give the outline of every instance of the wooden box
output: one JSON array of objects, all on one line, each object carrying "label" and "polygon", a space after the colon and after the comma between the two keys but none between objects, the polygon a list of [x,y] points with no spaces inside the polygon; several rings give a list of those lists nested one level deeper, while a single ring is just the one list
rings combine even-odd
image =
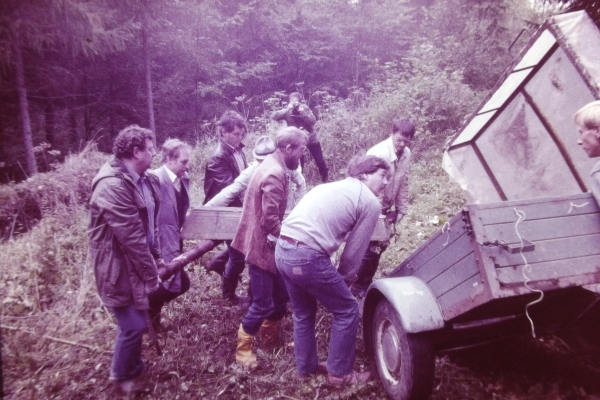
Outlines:
[{"label": "wooden box", "polygon": [[592,195],[587,193],[558,197],[531,199],[467,206],[463,212],[457,215],[393,271],[391,276],[415,276],[427,283],[436,298],[446,321],[476,309],[479,314],[483,314],[497,306],[499,299],[517,296],[530,298],[542,291],[600,283],[600,210]]}]

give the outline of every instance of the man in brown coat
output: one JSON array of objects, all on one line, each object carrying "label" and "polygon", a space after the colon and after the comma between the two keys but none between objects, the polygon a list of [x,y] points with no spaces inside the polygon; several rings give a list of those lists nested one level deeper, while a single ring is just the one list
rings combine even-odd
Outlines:
[{"label": "man in brown coat", "polygon": [[278,339],[279,324],[285,313],[287,303],[289,299],[284,282],[276,267],[274,253],[275,244],[280,232],[281,224],[286,209],[290,170],[297,170],[301,157],[305,151],[308,138],[302,130],[294,127],[287,127],[277,132],[275,152],[267,156],[252,176],[245,194],[241,219],[237,232],[231,246],[245,255],[250,277],[250,286],[253,296],[251,305],[243,319],[238,332],[236,363],[253,368],[256,364],[256,357],[252,351],[253,337],[260,331],[263,345],[268,348],[273,346]]}]

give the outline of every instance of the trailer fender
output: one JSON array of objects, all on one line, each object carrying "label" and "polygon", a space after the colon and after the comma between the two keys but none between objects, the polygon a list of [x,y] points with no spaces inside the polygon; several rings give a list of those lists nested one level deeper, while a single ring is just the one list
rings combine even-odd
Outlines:
[{"label": "trailer fender", "polygon": [[400,317],[403,327],[408,333],[415,333],[440,329],[444,327],[444,320],[438,302],[428,286],[421,280],[415,277],[396,277],[376,280],[369,288],[364,304],[363,317],[366,326],[367,320],[371,320],[376,305],[382,296],[386,298],[398,313]]}]

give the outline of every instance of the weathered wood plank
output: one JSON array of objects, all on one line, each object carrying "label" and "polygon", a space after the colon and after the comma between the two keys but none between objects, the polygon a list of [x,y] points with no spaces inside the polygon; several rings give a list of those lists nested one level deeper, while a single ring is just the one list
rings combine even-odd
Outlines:
[{"label": "weathered wood plank", "polygon": [[484,225],[507,223],[513,223],[519,220],[514,208],[525,213],[525,220],[531,220],[551,218],[572,215],[592,214],[600,212],[599,207],[590,192],[576,195],[547,198],[513,201],[501,203],[470,205],[467,207],[472,218],[479,218]]},{"label": "weathered wood plank", "polygon": [[[529,263],[531,269],[525,273],[532,283],[539,281],[552,281],[556,287],[563,287],[570,286],[571,282],[570,278],[580,275],[593,274],[597,274],[597,278],[600,279],[600,254],[590,256],[576,257],[566,259],[549,261],[542,263]],[[496,269],[499,282],[504,285],[524,284],[525,276],[523,271],[524,265],[514,267],[505,267]]]},{"label": "weathered wood plank", "polygon": [[[587,214],[585,215],[572,215],[545,219],[531,220],[524,220],[518,226],[518,231],[521,237],[533,242],[542,240],[555,239],[600,233],[600,214]],[[492,242],[496,240],[510,244],[515,244],[520,242],[516,229],[516,223],[508,223],[506,224],[497,224],[484,226],[484,231],[483,236],[487,241]]]},{"label": "weathered wood plank", "polygon": [[[241,217],[242,207],[200,207],[192,209],[186,218],[182,231],[182,237],[186,240],[233,240]],[[373,241],[388,241],[391,233],[389,224],[385,223],[385,216],[380,216],[371,239]]]},{"label": "weathered wood plank", "polygon": [[450,221],[448,226],[437,231],[422,245],[416,250],[393,271],[391,276],[407,276],[412,275],[423,266],[435,257],[442,252],[446,252],[455,245],[456,241],[460,239],[466,234],[465,224],[460,213]]},{"label": "weathered wood plank", "polygon": [[589,235],[534,242],[535,250],[531,252],[518,253],[512,254],[507,251],[499,251],[495,257],[494,261],[497,267],[502,267],[515,266],[524,264],[523,255],[529,264],[540,263],[558,260],[589,256],[600,254],[600,234]]},{"label": "weathered wood plank", "polygon": [[475,254],[472,252],[430,281],[428,284],[435,296],[439,297],[463,283],[474,276],[480,273]]},{"label": "weathered wood plank", "polygon": [[488,295],[480,275],[475,275],[452,290],[437,298],[445,320],[449,320],[470,310],[488,301]]}]

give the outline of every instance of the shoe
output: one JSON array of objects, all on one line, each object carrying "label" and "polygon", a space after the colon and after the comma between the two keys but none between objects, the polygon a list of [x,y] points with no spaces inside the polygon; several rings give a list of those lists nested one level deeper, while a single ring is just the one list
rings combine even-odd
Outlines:
[{"label": "shoe", "polygon": [[341,376],[328,373],[328,378],[329,384],[337,388],[350,385],[354,385],[360,382],[366,382],[370,380],[374,379],[372,372],[357,372],[355,371],[351,373],[346,375],[341,375]]},{"label": "shoe", "polygon": [[296,378],[301,381],[304,380],[310,379],[318,375],[323,375],[327,374],[326,362],[322,362],[320,363],[319,363],[315,372],[304,374],[297,373]]},{"label": "shoe", "polygon": [[244,331],[242,324],[241,323],[238,332],[237,344],[236,353],[236,363],[242,366],[252,369],[257,366],[257,360],[255,355],[252,350],[252,345],[254,336],[249,334]]},{"label": "shoe", "polygon": [[264,350],[273,352],[279,345],[279,331],[280,321],[274,321],[264,320],[261,326],[259,331],[261,339],[261,345]]},{"label": "shoe", "polygon": [[139,381],[139,378],[129,379],[131,380],[118,381],[114,381],[114,385],[117,391],[121,394],[128,396],[134,394],[143,392],[144,387],[143,383]]}]

